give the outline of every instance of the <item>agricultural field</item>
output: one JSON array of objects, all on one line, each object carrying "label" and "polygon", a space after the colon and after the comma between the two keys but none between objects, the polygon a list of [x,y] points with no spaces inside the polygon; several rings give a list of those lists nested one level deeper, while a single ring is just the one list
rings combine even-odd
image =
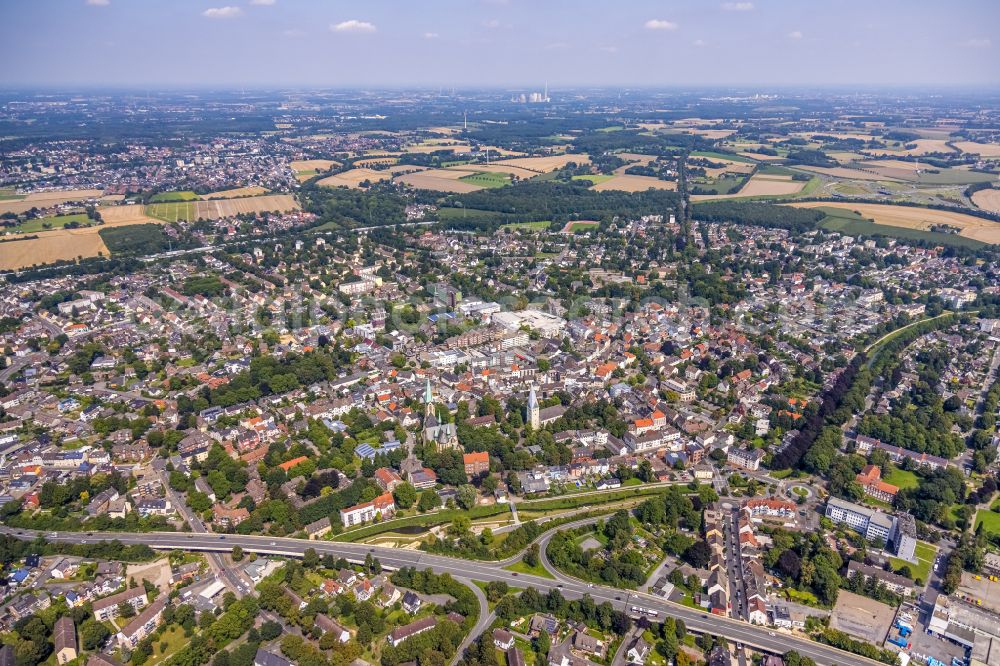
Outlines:
[{"label": "agricultural field", "polygon": [[414,188],[456,193],[464,193],[477,191],[484,188],[484,185],[466,181],[464,178],[475,175],[473,171],[454,169],[430,169],[395,177],[395,181],[408,185]]},{"label": "agricultural field", "polygon": [[973,203],[980,209],[1000,214],[1000,189],[985,189],[974,193],[972,197]]},{"label": "agricultural field", "polygon": [[60,261],[72,261],[78,258],[87,258],[101,255],[106,256],[110,254],[98,232],[101,227],[92,226],[79,229],[66,229],[40,234],[33,238],[0,242],[0,270],[13,270]]},{"label": "agricultural field", "polygon": [[[889,204],[874,204],[843,202],[799,202],[787,204],[796,207],[835,209],[856,212],[865,218],[872,219],[876,225],[928,232],[931,226],[946,225],[961,229],[959,237],[990,244],[1000,243],[1000,223],[961,213],[910,206],[900,206]],[[933,234],[948,239],[952,234]]]},{"label": "agricultural field", "polygon": [[235,198],[264,195],[267,191],[265,188],[258,186],[251,186],[213,192],[203,195],[201,199],[220,199]]},{"label": "agricultural field", "polygon": [[95,189],[81,189],[77,190],[70,190],[43,192],[37,192],[26,195],[21,198],[0,200],[0,214],[7,213],[23,213],[33,208],[44,208],[67,202],[86,201],[98,199],[103,195],[103,191]]},{"label": "agricultural field", "polygon": [[947,145],[947,139],[918,139],[912,142],[909,142],[905,145],[913,145],[913,148],[904,148],[900,150],[874,149],[866,149],[864,152],[869,155],[876,156],[906,155],[909,156],[921,156],[934,153],[957,154],[958,151]]},{"label": "agricultural field", "polygon": [[158,203],[148,205],[145,211],[146,215],[166,222],[191,221],[202,219],[216,219],[238,215],[265,212],[286,212],[299,209],[299,205],[291,195],[267,195],[232,199],[223,199],[207,201]]},{"label": "agricultural field", "polygon": [[89,226],[97,223],[86,216],[88,215],[81,213],[74,213],[27,220],[14,227],[5,228],[3,233],[20,234],[27,234],[62,229],[68,224],[74,223],[80,226]]},{"label": "agricultural field", "polygon": [[352,164],[355,168],[373,168],[381,166],[391,166],[398,163],[399,158],[394,156],[377,156],[379,157],[366,158],[354,161]]},{"label": "agricultural field", "polygon": [[957,141],[952,143],[962,151],[971,154],[977,154],[983,157],[1000,157],[1000,144],[988,143],[978,143],[970,141]]},{"label": "agricultural field", "polygon": [[159,203],[148,204],[145,208],[145,214],[149,216],[165,222],[175,222],[182,221],[186,222],[193,221],[198,219],[196,202],[184,201],[179,202]]},{"label": "agricultural field", "polygon": [[787,196],[797,194],[802,191],[806,184],[805,181],[792,180],[791,176],[761,173],[757,173],[751,177],[738,192],[731,194],[701,195],[691,195],[692,201],[701,201],[750,197],[779,196]]},{"label": "agricultural field", "polygon": [[570,162],[578,164],[589,164],[590,160],[589,156],[581,154],[562,154],[539,157],[525,157],[509,159],[494,163],[496,165],[512,166],[534,172],[538,174],[551,172],[564,167]]},{"label": "agricultural field", "polygon": [[400,173],[422,171],[424,167],[409,165],[397,165],[384,170],[377,170],[365,168],[353,168],[347,171],[329,176],[318,181],[318,185],[329,187],[337,187],[360,188],[362,183],[366,181],[373,183],[387,180]]},{"label": "agricultural field", "polygon": [[476,172],[460,177],[461,182],[470,183],[485,188],[497,188],[507,186],[511,181],[510,177],[506,174],[495,172]]},{"label": "agricultural field", "polygon": [[650,176],[632,175],[615,175],[609,179],[597,183],[592,189],[596,191],[604,191],[613,190],[629,192],[639,192],[649,189],[676,190],[678,184],[674,181],[668,181]]},{"label": "agricultural field", "polygon": [[11,200],[20,200],[26,197],[24,195],[17,194],[16,190],[12,188],[0,188],[0,201]]},{"label": "agricultural field", "polygon": [[147,215],[143,206],[138,204],[127,204],[129,205],[109,206],[102,206],[98,210],[106,226],[113,226],[131,224],[136,224],[156,222],[156,220]]},{"label": "agricultural field", "polygon": [[576,175],[572,176],[572,180],[585,180],[590,182],[595,185],[605,182],[614,178],[612,175],[596,174],[591,175]]},{"label": "agricultural field", "polygon": [[151,203],[171,202],[180,201],[195,201],[199,199],[199,195],[192,191],[176,191],[174,192],[164,192],[153,195],[150,199]]},{"label": "agricultural field", "polygon": [[289,166],[295,173],[297,180],[304,181],[320,173],[325,172],[334,167],[341,166],[339,162],[332,160],[316,159],[310,160],[302,160],[292,161]]}]

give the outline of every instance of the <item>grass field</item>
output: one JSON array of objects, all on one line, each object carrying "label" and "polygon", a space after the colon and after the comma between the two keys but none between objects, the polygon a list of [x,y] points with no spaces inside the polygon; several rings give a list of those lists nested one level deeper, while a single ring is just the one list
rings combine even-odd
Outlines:
[{"label": "grass field", "polygon": [[521,560],[518,560],[512,564],[505,566],[504,569],[510,571],[523,574],[534,575],[550,579],[554,578],[541,564],[531,567]]},{"label": "grass field", "polygon": [[197,208],[196,203],[189,201],[179,201],[168,203],[155,203],[147,206],[145,212],[148,216],[168,222],[185,221],[197,220]]},{"label": "grass field", "polygon": [[694,157],[703,157],[711,159],[726,160],[737,162],[743,162],[752,164],[756,161],[748,158],[733,154],[727,154],[708,151],[694,151],[689,154]]},{"label": "grass field", "polygon": [[572,180],[586,180],[591,182],[596,185],[606,181],[610,180],[615,177],[613,175],[595,174],[593,175],[576,175],[572,176]]},{"label": "grass field", "polygon": [[41,232],[56,229],[60,229],[71,223],[75,222],[82,226],[89,226],[95,223],[85,214],[75,214],[61,215],[34,219],[25,221],[21,224],[7,230],[13,233],[30,233]]},{"label": "grass field", "polygon": [[891,225],[875,224],[850,210],[815,204],[828,215],[821,224],[823,228],[855,236],[868,236],[879,235],[895,238],[915,240],[922,240],[933,243],[975,249],[983,247],[984,243],[974,239],[968,238],[955,234],[947,234]]},{"label": "grass field", "polygon": [[169,202],[180,201],[194,201],[198,199],[199,195],[192,191],[177,191],[175,192],[166,192],[155,194],[149,199],[153,203]]},{"label": "grass field", "polygon": [[463,176],[458,180],[477,185],[484,188],[499,188],[508,185],[511,181],[509,175],[497,172],[477,172]]},{"label": "grass field", "polygon": [[20,200],[25,198],[25,196],[16,194],[16,190],[12,188],[0,188],[0,200]]},{"label": "grass field", "polygon": [[918,477],[913,471],[906,471],[898,468],[894,468],[891,473],[883,478],[884,481],[902,489],[915,488],[918,484]]},{"label": "grass field", "polygon": [[914,580],[918,579],[925,584],[928,580],[930,570],[937,553],[937,548],[925,542],[918,541],[915,551],[915,556],[917,560],[916,564],[895,558],[889,558],[893,570],[897,570],[904,566],[908,567],[913,575]]},{"label": "grass field", "polygon": [[984,533],[996,535],[1000,535],[1000,513],[990,510],[979,510],[976,515],[975,524],[977,530],[982,523]]},{"label": "grass field", "polygon": [[551,221],[538,221],[536,222],[513,223],[502,225],[501,228],[511,230],[523,229],[537,231],[547,231],[551,224]]}]

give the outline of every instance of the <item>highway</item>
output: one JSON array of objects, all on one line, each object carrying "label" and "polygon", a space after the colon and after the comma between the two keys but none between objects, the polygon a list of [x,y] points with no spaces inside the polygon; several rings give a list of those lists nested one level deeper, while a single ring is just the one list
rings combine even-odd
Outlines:
[{"label": "highway", "polygon": [[[410,566],[422,569],[429,568],[438,573],[448,573],[457,578],[482,581],[503,581],[521,588],[530,586],[544,593],[557,588],[566,598],[573,599],[589,594],[597,603],[608,601],[616,608],[628,612],[632,605],[655,611],[661,619],[668,615],[681,619],[690,630],[724,636],[729,640],[778,654],[793,650],[826,666],[874,666],[878,662],[805,639],[725,617],[706,614],[699,608],[692,608],[647,594],[586,583],[559,573],[555,579],[506,571],[500,563],[460,559],[418,551],[360,544],[249,535],[231,535],[159,532],[143,533],[121,533],[39,532],[0,527],[0,532],[27,540],[42,536],[51,542],[86,543],[115,540],[127,545],[144,544],[154,549],[211,552],[228,552],[238,544],[245,552],[288,557],[301,557],[306,549],[313,548],[321,555],[329,554],[362,564],[368,554],[378,558],[384,568],[395,569]],[[542,554],[553,530],[542,535],[540,542]]]}]

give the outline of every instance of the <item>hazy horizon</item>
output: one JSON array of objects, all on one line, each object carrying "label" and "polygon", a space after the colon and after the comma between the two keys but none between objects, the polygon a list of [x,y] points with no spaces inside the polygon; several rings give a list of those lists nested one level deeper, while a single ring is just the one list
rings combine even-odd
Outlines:
[{"label": "hazy horizon", "polygon": [[929,0],[875,2],[855,0],[823,4],[785,0],[726,2],[687,0],[669,3],[638,0],[613,6],[601,1],[459,0],[336,2],[295,0],[0,0],[5,27],[0,47],[0,88],[222,88],[435,88],[441,86],[475,88],[574,87],[671,88],[690,87],[941,88],[997,87],[1000,81],[992,26],[1000,25],[1000,4],[989,0],[965,0],[945,6]]}]

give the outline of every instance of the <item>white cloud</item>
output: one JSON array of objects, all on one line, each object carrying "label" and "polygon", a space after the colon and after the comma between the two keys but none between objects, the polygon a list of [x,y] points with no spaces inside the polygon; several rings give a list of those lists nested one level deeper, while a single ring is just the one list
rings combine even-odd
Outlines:
[{"label": "white cloud", "polygon": [[276,4],[276,0],[250,0],[250,5],[263,6],[271,6]]},{"label": "white cloud", "polygon": [[369,33],[376,31],[376,26],[370,22],[351,19],[335,24],[330,24],[330,30],[334,32],[346,32]]},{"label": "white cloud", "polygon": [[498,19],[491,19],[483,22],[483,26],[490,29],[495,29],[500,27],[502,25]]},{"label": "white cloud", "polygon": [[803,34],[800,30],[796,30],[789,33],[788,32],[788,37],[795,40],[800,40],[803,38]]},{"label": "white cloud", "polygon": [[300,29],[290,28],[282,31],[282,35],[285,37],[298,37],[302,36],[306,33]]},{"label": "white cloud", "polygon": [[602,46],[601,45],[600,50],[607,53],[617,53],[618,51],[618,47],[616,46]]},{"label": "white cloud", "polygon": [[990,48],[992,44],[991,40],[987,38],[972,38],[962,43],[962,47],[963,46],[970,48],[977,48],[981,49]]},{"label": "white cloud", "polygon": [[110,0],[86,0],[86,5],[93,6],[106,6],[110,5]]},{"label": "white cloud", "polygon": [[752,2],[725,2],[722,6],[723,9],[727,11],[750,11],[754,9],[754,6]]},{"label": "white cloud", "polygon": [[223,19],[234,18],[242,15],[242,9],[235,6],[223,6],[225,7],[214,8],[210,8],[201,13],[204,17],[216,19]]},{"label": "white cloud", "polygon": [[645,22],[644,27],[650,30],[675,30],[679,27],[676,23],[671,21],[658,19],[651,19]]},{"label": "white cloud", "polygon": [[704,40],[700,39],[696,39],[693,43],[694,46],[698,47],[702,47],[706,46],[706,42]]},{"label": "white cloud", "polygon": [[439,34],[435,32],[424,32],[423,35],[424,39],[432,40],[435,39],[439,38]]},{"label": "white cloud", "polygon": [[544,45],[544,49],[549,50],[561,50],[569,48],[570,45],[566,42],[555,42]]}]

